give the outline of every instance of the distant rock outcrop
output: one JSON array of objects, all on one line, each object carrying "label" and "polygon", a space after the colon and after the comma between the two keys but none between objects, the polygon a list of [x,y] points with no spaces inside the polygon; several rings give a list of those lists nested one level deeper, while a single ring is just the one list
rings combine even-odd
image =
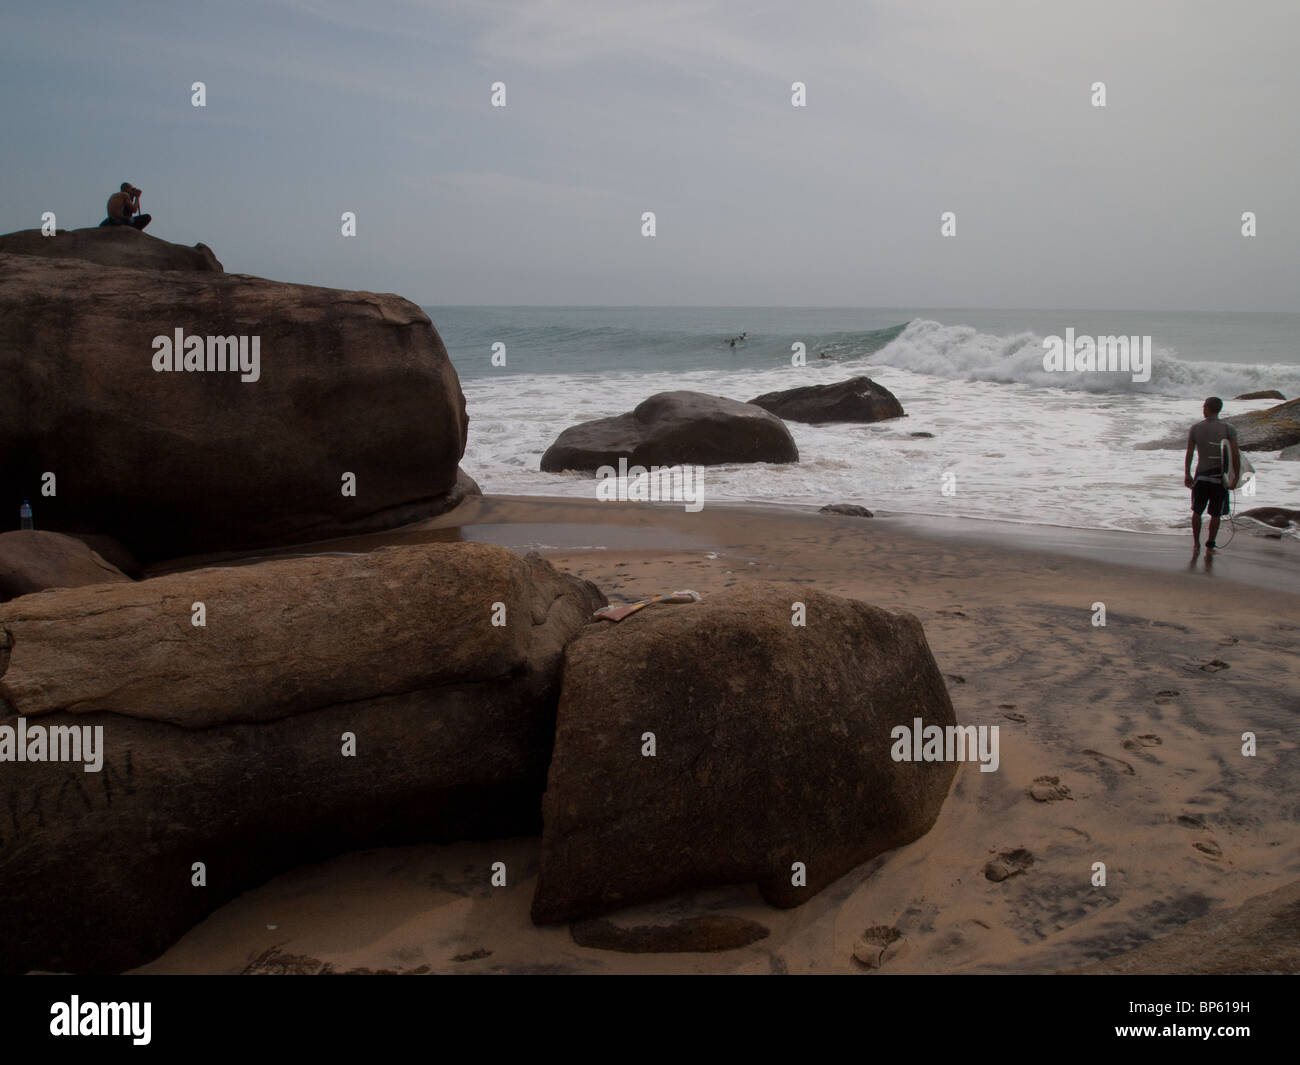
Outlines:
[{"label": "distant rock outcrop", "polygon": [[[533,920],[542,923],[569,921],[701,886],[756,882],[765,898],[777,906],[797,906],[858,864],[921,836],[934,824],[957,769],[951,761],[894,761],[895,726],[953,726],[956,720],[946,688],[917,618],[800,587],[754,583],[694,604],[647,609],[615,625],[586,628],[568,647],[552,757],[543,805],[544,834]],[[806,627],[791,625],[794,602],[804,603]]]},{"label": "distant rock outcrop", "polygon": [[102,583],[125,582],[130,579],[80,540],[57,533],[35,530],[19,530],[0,534],[0,602],[51,588],[69,588]]},{"label": "distant rock outcrop", "polygon": [[811,424],[854,422],[870,423],[904,416],[905,412],[901,404],[891,392],[865,376],[857,376],[845,381],[827,385],[815,385],[764,394],[749,401],[781,418]]},{"label": "distant rock outcrop", "polygon": [[617,467],[621,457],[630,465],[671,466],[682,464],[708,465],[756,462],[783,463],[798,462],[798,450],[788,429],[779,418],[751,404],[689,391],[658,393],[639,404],[632,412],[575,425],[564,430],[542,457],[540,467],[543,472],[593,471],[605,465]]},{"label": "distant rock outcrop", "polygon": [[1233,398],[1236,400],[1248,400],[1273,399],[1285,401],[1286,397],[1280,392],[1276,390],[1270,389],[1242,394]]},{"label": "distant rock outcrop", "polygon": [[[436,515],[456,504],[470,487],[457,476],[468,428],[464,396],[441,339],[423,310],[397,296],[289,284],[218,272],[100,266],[79,258],[0,254],[0,499],[33,498],[47,471],[57,476],[57,494],[41,501],[41,526],[51,531],[109,533],[143,561],[306,541],[379,530]],[[131,230],[106,230],[106,240],[141,240],[182,254],[192,252]],[[164,345],[179,348],[173,365]]]},{"label": "distant rock outcrop", "polygon": [[[0,911],[6,915],[0,946],[0,972],[121,970],[150,960],[194,924],[244,890],[288,868],[348,850],[399,844],[537,833],[565,645],[606,599],[590,584],[554,571],[548,563],[494,546],[460,543],[388,548],[358,557],[315,557],[195,571],[134,583],[52,591],[0,605],[0,726],[11,732],[102,727],[102,769],[85,773],[82,761],[6,761],[0,765],[8,812],[0,822]],[[205,604],[205,626],[193,625],[195,602]],[[193,884],[195,862],[204,863],[206,884]]]},{"label": "distant rock outcrop", "polygon": [[1300,398],[1276,405],[1263,411],[1242,413],[1224,419],[1236,427],[1241,450],[1252,451],[1279,450],[1300,442]]},{"label": "distant rock outcrop", "polygon": [[128,226],[109,226],[58,231],[55,235],[46,238],[37,228],[0,235],[0,252],[60,259],[78,259],[110,267],[222,273],[224,269],[209,247],[201,243],[188,247],[169,242]]},{"label": "distant rock outcrop", "polygon": [[[1300,398],[1273,406],[1263,411],[1248,412],[1221,418],[1237,429],[1240,448],[1245,451],[1269,451],[1282,449],[1300,442]],[[1187,437],[1185,429],[1183,433],[1135,445],[1138,450],[1183,449],[1186,445]]]}]

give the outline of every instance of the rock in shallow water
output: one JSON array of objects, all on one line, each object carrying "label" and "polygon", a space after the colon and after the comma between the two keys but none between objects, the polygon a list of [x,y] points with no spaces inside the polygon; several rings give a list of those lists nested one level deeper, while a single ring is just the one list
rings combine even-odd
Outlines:
[{"label": "rock in shallow water", "polygon": [[[1265,410],[1225,416],[1220,419],[1233,425],[1238,433],[1239,447],[1244,451],[1270,451],[1283,449],[1300,443],[1300,398],[1278,404]],[[1187,441],[1187,428],[1168,437],[1135,445],[1136,450],[1184,449]]]},{"label": "rock in shallow water", "polygon": [[764,394],[748,402],[771,412],[781,418],[811,424],[854,422],[870,423],[905,416],[903,406],[890,391],[865,376],[858,376],[845,381],[827,385],[815,385]]},{"label": "rock in shallow water", "polygon": [[1236,516],[1243,518],[1249,518],[1278,529],[1287,529],[1291,524],[1300,525],[1300,509],[1295,509],[1271,507],[1260,507],[1242,512]]},{"label": "rock in shallow water", "polygon": [[629,413],[583,423],[565,429],[542,457],[540,469],[547,473],[567,470],[594,471],[603,466],[618,468],[620,457],[629,465],[668,466],[684,464],[709,465],[754,462],[785,463],[798,462],[798,450],[786,425],[777,417],[747,403],[688,391],[675,391],[652,395]]}]

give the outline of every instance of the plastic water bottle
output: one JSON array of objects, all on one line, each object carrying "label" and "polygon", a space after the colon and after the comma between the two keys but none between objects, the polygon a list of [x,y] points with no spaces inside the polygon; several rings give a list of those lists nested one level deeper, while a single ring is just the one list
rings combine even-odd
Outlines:
[{"label": "plastic water bottle", "polygon": [[32,509],[28,501],[24,500],[20,510],[20,528],[23,530],[34,530],[33,515]]}]

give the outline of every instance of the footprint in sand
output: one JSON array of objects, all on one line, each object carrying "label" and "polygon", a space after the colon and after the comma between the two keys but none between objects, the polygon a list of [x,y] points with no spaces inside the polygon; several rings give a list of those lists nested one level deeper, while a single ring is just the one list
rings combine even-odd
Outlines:
[{"label": "footprint in sand", "polygon": [[1178,817],[1177,822],[1184,826],[1203,830],[1206,826],[1204,820],[1198,817],[1184,814]]},{"label": "footprint in sand", "polygon": [[962,684],[966,683],[966,679],[963,675],[949,674],[944,674],[948,679],[954,683],[958,684]]},{"label": "footprint in sand", "polygon": [[1104,762],[1113,763],[1121,768],[1128,775],[1135,775],[1135,771],[1132,765],[1126,761],[1113,756],[1107,755],[1093,749],[1083,749],[1082,753],[1092,756]]},{"label": "footprint in sand", "polygon": [[1229,664],[1216,658],[1200,663],[1188,663],[1184,668],[1191,670],[1198,670],[1209,673],[1213,673],[1229,669]]},{"label": "footprint in sand", "polygon": [[1003,717],[1014,722],[1021,723],[1025,723],[1027,719],[1024,715],[1014,710],[1014,704],[1004,704],[998,708],[1003,709]]},{"label": "footprint in sand", "polygon": [[1219,645],[1224,646],[1231,646],[1236,644],[1239,642],[1238,638],[1231,636],[1226,636],[1223,640],[1219,641]]},{"label": "footprint in sand", "polygon": [[1222,858],[1222,851],[1219,845],[1211,839],[1206,841],[1197,841],[1193,843],[1193,847],[1211,859],[1217,861]]},{"label": "footprint in sand", "polygon": [[1013,850],[998,853],[997,857],[989,861],[984,868],[984,875],[989,881],[997,883],[1024,872],[1034,861],[1034,856],[1027,849],[1018,848]]},{"label": "footprint in sand", "polygon": [[1041,776],[1036,778],[1031,786],[1027,789],[1027,793],[1030,797],[1039,802],[1051,802],[1072,799],[1069,788],[1061,784],[1058,776]]},{"label": "footprint in sand", "polygon": [[1156,700],[1167,700],[1179,697],[1181,693],[1177,690],[1163,690],[1156,693]]},{"label": "footprint in sand", "polygon": [[858,962],[868,969],[880,968],[886,960],[897,955],[901,949],[901,933],[896,927],[879,925],[867,929],[854,946],[853,955]]},{"label": "footprint in sand", "polygon": [[1140,736],[1130,736],[1125,742],[1125,750],[1131,750],[1146,762],[1150,762],[1154,765],[1160,765],[1160,759],[1146,752],[1149,746],[1160,746],[1164,741],[1153,732],[1145,732]]}]

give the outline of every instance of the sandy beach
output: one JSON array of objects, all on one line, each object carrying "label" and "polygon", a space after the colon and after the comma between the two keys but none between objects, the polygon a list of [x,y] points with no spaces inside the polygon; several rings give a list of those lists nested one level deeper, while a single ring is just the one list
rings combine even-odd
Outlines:
[{"label": "sandy beach", "polygon": [[[1108,964],[1118,971],[1272,971],[1296,961],[1294,917],[1288,943],[1267,920],[1254,922],[1259,949],[1238,934],[1231,958],[1214,946],[1216,924],[1259,895],[1293,911],[1300,856],[1294,845],[1296,715],[1300,705],[1300,563],[1293,543],[1240,536],[1207,567],[1204,553],[1192,563],[1189,538],[893,517],[853,518],[779,507],[710,506],[695,515],[673,507],[486,496],[432,521],[397,532],[312,545],[310,551],[362,552],[382,545],[459,538],[540,551],[558,568],[591,580],[615,603],[689,587],[706,597],[747,581],[785,581],[918,616],[962,724],[998,725],[1002,748],[996,773],[963,764],[937,822],[923,838],[862,865],[795,910],[768,907],[752,886],[699,891],[620,911],[606,921],[623,930],[722,915],[758,923],[768,933],[748,946],[719,952],[632,953],[577,945],[610,928],[535,927],[529,919],[540,840],[520,839],[360,851],[283,875],[225,905],[140,972],[881,972],[1055,972]],[[889,948],[867,963],[853,957],[864,936]],[[506,887],[489,887],[486,869],[499,860],[512,872]],[[1191,925],[1194,950],[1169,937]],[[1255,736],[1256,755],[1241,753],[1246,732]],[[1093,625],[1098,603],[1105,604],[1105,627]]]}]

